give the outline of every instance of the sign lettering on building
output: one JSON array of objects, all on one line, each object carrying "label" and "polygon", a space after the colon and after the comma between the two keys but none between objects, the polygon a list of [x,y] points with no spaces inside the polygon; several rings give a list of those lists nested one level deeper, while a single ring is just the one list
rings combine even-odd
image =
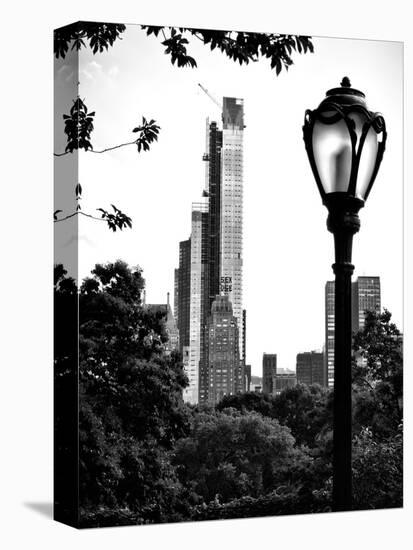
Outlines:
[{"label": "sign lettering on building", "polygon": [[222,276],[220,282],[220,289],[222,293],[228,293],[232,292],[232,277],[228,276]]}]

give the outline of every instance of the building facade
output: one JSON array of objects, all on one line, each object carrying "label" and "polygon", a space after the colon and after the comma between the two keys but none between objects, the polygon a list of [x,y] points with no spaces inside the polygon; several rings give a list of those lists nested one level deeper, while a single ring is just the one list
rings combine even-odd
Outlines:
[{"label": "building facade", "polygon": [[277,371],[277,355],[275,354],[263,353],[262,372],[263,373],[262,380],[262,389],[263,393],[273,394],[273,381]]},{"label": "building facade", "polygon": [[[380,278],[377,276],[359,276],[356,281],[352,283],[352,306],[351,316],[353,333],[363,329],[365,320],[365,315],[367,311],[381,312],[381,291]],[[335,299],[335,285],[334,281],[327,281],[325,288],[325,358],[324,356],[326,382],[329,387],[334,387],[334,359],[335,307],[334,303]]]},{"label": "building facade", "polygon": [[251,366],[250,364],[246,364],[244,367],[244,383],[245,391],[247,392],[251,391],[252,380],[251,373]]},{"label": "building facade", "polygon": [[233,313],[232,305],[227,296],[217,296],[212,305],[209,326],[209,381],[208,404],[215,405],[226,395],[238,393],[241,389],[243,382],[240,370],[240,365],[238,324]]},{"label": "building facade", "polygon": [[283,368],[277,370],[276,374],[273,376],[272,387],[272,395],[279,395],[282,391],[286,389],[294,386],[297,384],[297,380],[295,372],[289,369],[281,369]]},{"label": "building facade", "polygon": [[228,296],[232,304],[234,315],[238,322],[239,334],[239,349],[243,350],[243,331],[242,327],[243,317],[242,298],[243,236],[243,157],[244,111],[242,99],[224,97],[222,119],[223,124],[222,137],[221,164],[221,201],[220,208],[221,212],[220,239],[220,294]]},{"label": "building facade", "polygon": [[175,287],[177,287],[177,295],[175,295],[175,301],[177,301],[177,308],[178,312],[177,317],[177,324],[179,332],[180,349],[181,355],[183,352],[183,346],[189,347],[190,310],[190,296],[191,274],[191,239],[179,243],[179,268],[175,272]]},{"label": "building facade", "polygon": [[323,352],[310,351],[312,352],[305,352],[297,354],[296,365],[296,371],[297,383],[309,385],[316,384],[322,386],[326,385],[325,379],[324,356]]},{"label": "building facade", "polygon": [[365,314],[368,311],[381,312],[381,293],[380,278],[377,276],[359,276],[356,281],[352,283],[352,329],[354,333],[364,328]]},{"label": "building facade", "polygon": [[208,201],[204,200],[203,202],[193,203],[192,212],[190,287],[189,343],[189,364],[186,373],[190,384],[184,390],[184,400],[192,404],[197,404],[199,400],[200,374],[200,363],[205,351],[205,332],[204,328],[205,302],[205,288],[208,277],[208,265],[206,252],[208,215],[209,209]]}]

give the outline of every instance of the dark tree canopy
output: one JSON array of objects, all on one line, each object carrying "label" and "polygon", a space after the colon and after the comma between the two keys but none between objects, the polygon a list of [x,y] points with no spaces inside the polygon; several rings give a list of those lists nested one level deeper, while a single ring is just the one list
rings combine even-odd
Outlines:
[{"label": "dark tree canopy", "polygon": [[[185,435],[189,427],[187,413],[182,401],[182,391],[187,382],[180,359],[176,354],[166,355],[164,344],[167,338],[163,315],[149,310],[142,305],[141,296],[144,286],[141,269],[130,269],[122,260],[104,265],[96,265],[91,277],[84,280],[78,292],[73,280],[66,277],[61,265],[56,267],[56,302],[60,307],[57,318],[57,343],[56,373],[60,397],[64,398],[73,383],[73,377],[79,386],[79,418],[80,502],[83,525],[91,524],[96,510],[133,511],[133,522],[163,521],[166,513],[169,519],[181,505],[180,485],[170,461],[170,453],[176,439]],[[71,326],[76,328],[76,321],[70,317],[70,327],[63,321],[72,312],[73,296],[79,305],[79,371],[77,380],[77,362],[69,368],[63,342],[69,335]],[[64,419],[70,416],[59,404],[59,418]],[[69,442],[63,440],[59,442],[63,449]],[[122,512],[115,520],[121,522]]]},{"label": "dark tree canopy", "polygon": [[[193,37],[201,41],[213,51],[217,49],[231,60],[240,64],[247,64],[266,58],[278,76],[283,68],[287,70],[293,63],[292,54],[296,53],[303,54],[314,51],[312,40],[309,36],[233,31],[199,29],[184,27],[174,27],[139,25],[147,34],[163,38],[161,43],[165,48],[165,54],[170,56],[171,62],[179,67],[189,67],[193,68],[197,66],[196,60],[188,54],[189,41],[186,37]],[[78,22],[55,31],[55,58],[65,58],[69,48],[79,50],[86,47],[92,48],[93,54],[107,50],[116,40],[120,40],[126,29],[126,25],[105,23]]]},{"label": "dark tree canopy", "polygon": [[298,462],[305,460],[305,454],[294,446],[294,440],[289,429],[279,424],[277,420],[267,418],[255,413],[241,414],[233,409],[227,409],[223,412],[209,413],[199,413],[195,418],[190,435],[186,438],[180,439],[176,447],[174,462],[177,466],[180,478],[184,485],[188,485],[207,503],[215,499],[225,502],[248,495],[255,498],[291,481],[292,474]]},{"label": "dark tree canopy", "polygon": [[283,391],[280,395],[272,396],[267,394],[251,392],[229,396],[225,396],[217,406],[217,410],[222,410],[231,407],[243,412],[248,411],[253,411],[277,420],[282,424],[288,426],[297,442],[313,447],[317,444],[316,438],[331,429],[332,397],[332,392],[317,385],[308,386],[301,384]]},{"label": "dark tree canopy", "polygon": [[54,35],[54,51],[56,58],[64,58],[69,50],[69,47],[72,42],[71,49],[79,50],[87,45],[92,49],[93,53],[102,52],[110,47],[120,36],[126,29],[125,25],[121,24],[101,23],[83,22],[79,22],[55,30]]},{"label": "dark tree canopy", "polygon": [[388,437],[394,434],[402,420],[403,376],[403,336],[395,324],[391,322],[391,313],[385,309],[383,313],[367,311],[364,328],[354,336],[353,346],[355,357],[353,364],[354,422],[356,428],[365,427],[370,427],[376,436]]}]

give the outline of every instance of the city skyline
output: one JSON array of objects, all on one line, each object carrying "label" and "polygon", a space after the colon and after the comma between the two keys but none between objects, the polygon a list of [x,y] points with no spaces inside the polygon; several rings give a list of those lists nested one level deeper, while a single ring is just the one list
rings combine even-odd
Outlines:
[{"label": "city skyline", "polygon": [[[247,361],[256,375],[260,372],[263,351],[278,353],[280,367],[294,367],[297,352],[321,348],[324,340],[324,283],[332,277],[333,241],[325,226],[327,213],[322,205],[305,156],[301,128],[305,109],[315,107],[322,99],[326,90],[337,85],[344,74],[348,74],[354,86],[365,91],[369,108],[383,111],[389,130],[388,146],[379,176],[366,208],[361,211],[361,232],[355,237],[354,250],[355,277],[364,273],[380,275],[382,283],[382,304],[393,313],[395,321],[402,330],[402,277],[401,44],[395,43],[323,38],[314,38],[315,53],[294,57],[294,66],[277,78],[264,61],[243,68],[195,43],[190,48],[200,67],[193,71],[171,67],[158,42],[131,28],[127,31],[121,44],[98,56],[85,51],[80,68],[83,76],[80,92],[89,106],[96,111],[95,148],[122,140],[142,114],[156,119],[162,127],[160,137],[149,153],[139,155],[133,150],[117,151],[104,156],[80,153],[80,179],[86,191],[83,205],[100,206],[97,201],[112,202],[132,216],[134,226],[132,231],[110,235],[100,224],[81,219],[79,226],[83,249],[79,262],[81,278],[86,276],[95,263],[111,261],[119,257],[143,268],[147,286],[148,303],[161,303],[166,292],[174,289],[173,273],[176,266],[176,243],[187,238],[190,206],[199,196],[204,178],[202,156],[205,148],[203,130],[206,118],[219,119],[219,114],[211,101],[198,87],[199,81],[214,94],[245,98],[247,129],[245,143],[244,301],[248,310]],[[147,53],[142,59],[131,56],[140,47]],[[376,69],[370,65],[379,55],[380,67]],[[390,219],[386,228],[382,222],[384,211]],[[70,78],[62,66],[61,81]],[[311,74],[322,74],[323,78],[313,82]],[[99,94],[99,86],[105,86],[105,94]],[[60,111],[67,112],[67,105],[61,105]],[[112,93],[117,102],[109,101]],[[130,70],[132,59],[135,72]]]}]

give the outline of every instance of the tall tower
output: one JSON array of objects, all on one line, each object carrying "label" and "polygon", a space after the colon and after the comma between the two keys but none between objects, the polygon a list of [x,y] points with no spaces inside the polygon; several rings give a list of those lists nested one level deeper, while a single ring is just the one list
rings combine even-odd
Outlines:
[{"label": "tall tower", "polygon": [[243,319],[242,304],[242,263],[243,241],[243,150],[244,116],[243,99],[223,97],[222,128],[221,194],[220,255],[220,294],[228,296],[232,304],[234,316],[237,320],[239,331],[239,349],[243,350],[243,336],[242,323]]},{"label": "tall tower", "polygon": [[[365,320],[365,313],[368,311],[381,311],[381,293],[380,278],[377,276],[359,276],[356,281],[352,283],[352,329],[353,333],[363,329]],[[334,359],[335,309],[334,305],[335,297],[335,288],[334,281],[327,281],[325,288],[325,333],[326,337],[325,348],[325,360],[327,383],[328,387],[333,387],[334,383]]]},{"label": "tall tower", "polygon": [[175,289],[177,286],[177,294],[175,295],[175,299],[177,312],[176,316],[179,333],[180,352],[183,353],[183,347],[189,347],[190,306],[190,292],[191,270],[191,239],[179,242],[179,268],[175,270]]},{"label": "tall tower", "polygon": [[263,361],[262,366],[263,370],[262,385],[263,383],[262,389],[263,393],[272,394],[273,392],[273,380],[277,372],[277,355],[273,354],[263,353]]},{"label": "tall tower", "polygon": [[216,296],[220,294],[220,262],[221,240],[221,162],[222,140],[222,130],[219,129],[217,123],[207,121],[207,139],[206,148],[207,152],[203,159],[207,161],[206,166],[207,188],[209,199],[209,232],[210,246],[209,269],[210,273],[209,286],[209,302],[211,307]]},{"label": "tall tower", "polygon": [[184,400],[192,404],[197,404],[199,400],[199,392],[200,362],[205,352],[205,333],[203,324],[203,320],[205,311],[205,292],[208,282],[208,257],[207,253],[208,235],[207,231],[208,223],[208,215],[209,209],[207,198],[202,202],[192,204],[191,243],[190,291],[189,348],[189,363],[187,369],[187,374],[189,381],[189,386],[185,388],[183,396]]},{"label": "tall tower", "polygon": [[354,333],[364,328],[366,311],[373,311],[380,312],[381,308],[381,295],[380,278],[377,276],[359,276],[356,281],[357,282],[352,283],[352,329]]}]

